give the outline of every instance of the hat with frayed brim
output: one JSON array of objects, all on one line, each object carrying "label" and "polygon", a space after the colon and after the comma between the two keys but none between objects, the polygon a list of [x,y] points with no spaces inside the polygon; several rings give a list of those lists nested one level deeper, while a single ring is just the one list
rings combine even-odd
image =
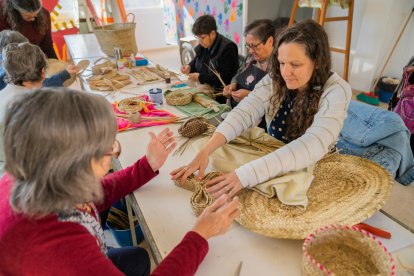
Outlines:
[{"label": "hat with frayed brim", "polygon": [[371,216],[383,206],[390,195],[393,183],[391,176],[383,167],[369,160],[354,156],[338,154],[333,154],[324,158],[317,163],[314,170],[315,177],[307,193],[309,203],[306,209],[296,206],[290,206],[283,204],[276,198],[268,198],[254,191],[246,189],[239,192],[241,214],[236,220],[243,226],[252,231],[269,237],[291,239],[303,239],[310,233],[323,226],[332,224],[343,225],[352,225],[362,222]]},{"label": "hat with frayed brim", "polygon": [[[46,74],[46,77],[50,77],[65,70],[68,64],[64,62],[56,59],[48,59],[48,66]],[[76,65],[79,69],[79,73],[78,74],[81,74],[89,65],[90,64],[89,60],[82,60]],[[76,74],[71,74],[71,77],[65,81],[64,82],[62,86],[67,87],[74,83],[76,79]]]}]

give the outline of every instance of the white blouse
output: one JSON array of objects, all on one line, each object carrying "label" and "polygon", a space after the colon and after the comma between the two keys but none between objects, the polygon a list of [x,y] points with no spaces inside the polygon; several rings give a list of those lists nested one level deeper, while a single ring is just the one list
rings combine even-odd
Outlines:
[{"label": "white blouse", "polygon": [[[236,173],[241,182],[244,187],[250,187],[269,180],[277,176],[285,174],[291,171],[299,170],[314,164],[322,158],[337,141],[339,135],[342,129],[344,121],[347,116],[347,111],[352,95],[352,90],[348,83],[335,73],[333,73],[322,88],[323,93],[320,99],[319,108],[318,112],[315,114],[313,122],[303,135],[271,153],[253,161],[247,163],[236,169]],[[227,142],[231,141],[249,128],[258,124],[264,114],[268,127],[279,107],[271,108],[270,99],[272,95],[272,80],[267,74],[255,87],[253,91],[237,105],[221,124],[217,128],[216,132],[220,133],[225,136]]]}]

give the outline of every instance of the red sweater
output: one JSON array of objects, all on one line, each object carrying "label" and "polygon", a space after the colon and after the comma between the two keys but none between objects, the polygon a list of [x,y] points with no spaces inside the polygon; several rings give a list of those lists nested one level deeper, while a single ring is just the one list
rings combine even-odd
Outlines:
[{"label": "red sweater", "polygon": [[[40,33],[35,29],[34,22],[22,21],[22,25],[20,30],[15,30],[22,33],[32,44],[37,45],[41,48],[48,58],[53,58],[57,59],[56,53],[53,48],[53,43],[51,31],[51,21],[49,12],[43,7],[41,12],[42,12],[45,18],[47,27],[45,33],[43,34]],[[7,21],[7,20],[3,15],[3,6],[4,0],[0,1],[0,31],[8,29],[11,29],[11,27]]]},{"label": "red sweater", "polygon": [[[90,234],[87,229],[78,223],[58,221],[58,217],[54,214],[38,219],[31,219],[25,216],[14,213],[10,205],[9,200],[13,179],[7,172],[0,180],[0,275],[122,275],[107,257],[103,255],[95,237]],[[161,263],[152,275],[193,275],[209,250],[207,241],[195,232],[188,232],[183,239]],[[98,210],[103,210],[111,206],[116,201],[140,187],[158,174],[152,171],[146,157],[145,156],[130,167],[107,176],[102,182],[105,196],[104,202],[97,206]]]}]

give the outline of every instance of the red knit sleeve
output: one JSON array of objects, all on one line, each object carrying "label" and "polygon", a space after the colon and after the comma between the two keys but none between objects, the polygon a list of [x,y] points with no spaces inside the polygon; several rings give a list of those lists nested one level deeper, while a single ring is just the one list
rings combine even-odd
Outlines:
[{"label": "red knit sleeve", "polygon": [[47,27],[47,29],[45,35],[43,39],[40,43],[39,46],[46,55],[48,58],[52,58],[57,59],[57,57],[53,47],[52,33],[51,24],[51,20],[49,12],[45,9],[43,7],[42,12],[44,13],[44,17],[46,21]]},{"label": "red knit sleeve", "polygon": [[208,253],[208,242],[196,232],[190,231],[185,236],[183,239],[167,256],[154,271],[151,275],[154,276],[178,275],[183,276],[187,276],[194,275],[198,268],[200,264]]},{"label": "red knit sleeve", "polygon": [[19,261],[20,263],[21,275],[123,275],[102,252],[99,247],[95,238],[82,226],[76,223],[68,222],[56,222],[38,225],[44,229],[40,230],[36,238],[35,236],[27,246],[25,253]]},{"label": "red knit sleeve", "polygon": [[101,181],[104,191],[104,202],[97,205],[98,210],[102,211],[110,207],[110,206],[121,198],[131,193],[149,181],[157,175],[158,175],[158,171],[154,172],[148,162],[146,155],[139,160],[131,166],[124,169],[108,175]]}]

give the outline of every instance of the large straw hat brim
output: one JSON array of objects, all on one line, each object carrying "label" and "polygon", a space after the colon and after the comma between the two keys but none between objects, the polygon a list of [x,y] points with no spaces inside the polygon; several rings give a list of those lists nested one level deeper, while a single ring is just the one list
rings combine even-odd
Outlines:
[{"label": "large straw hat brim", "polygon": [[[66,69],[67,65],[65,62],[55,59],[49,59],[48,62],[48,67],[46,73],[46,77],[50,77],[61,72]],[[90,64],[89,60],[81,60],[77,65],[78,68],[80,73],[84,71],[89,65]],[[76,74],[71,74],[70,78],[65,81],[64,80],[63,86],[66,87],[70,86],[72,84],[76,81]]]},{"label": "large straw hat brim", "polygon": [[309,203],[306,210],[301,207],[282,204],[277,198],[268,198],[252,190],[245,189],[238,194],[241,203],[240,205],[241,213],[237,220],[241,225],[254,232],[270,237],[292,239],[304,239],[308,234],[325,225],[335,224],[342,225],[354,225],[370,217],[383,206],[391,193],[393,182],[390,174],[381,166],[369,160],[354,156],[338,154],[334,154],[318,161],[314,171],[315,177],[307,193]]}]

